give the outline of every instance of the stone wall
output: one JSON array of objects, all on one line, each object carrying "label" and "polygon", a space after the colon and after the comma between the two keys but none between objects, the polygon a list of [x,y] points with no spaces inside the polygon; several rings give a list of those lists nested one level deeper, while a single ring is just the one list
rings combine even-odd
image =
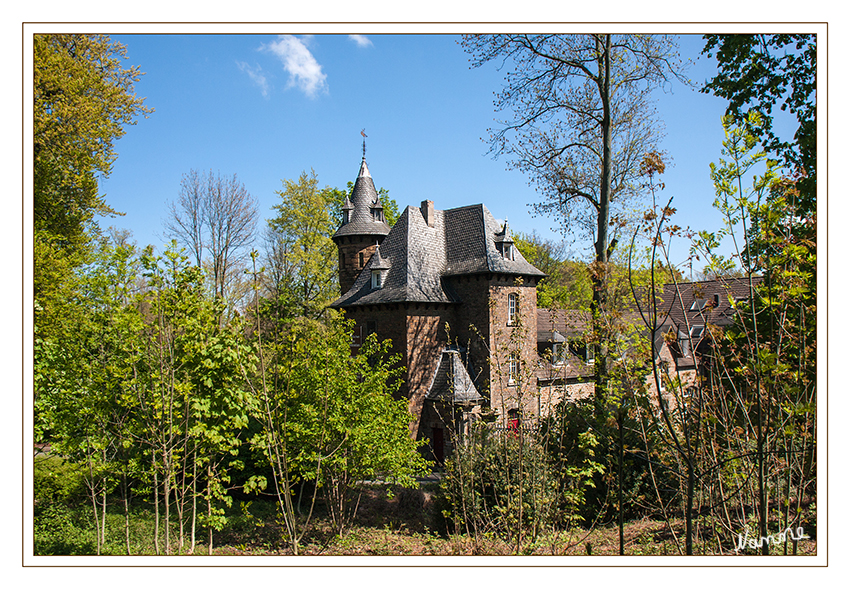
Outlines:
[{"label": "stone wall", "polygon": [[375,251],[378,241],[382,240],[384,236],[344,236],[336,238],[339,255],[339,271],[340,295],[345,294],[351,287]]}]

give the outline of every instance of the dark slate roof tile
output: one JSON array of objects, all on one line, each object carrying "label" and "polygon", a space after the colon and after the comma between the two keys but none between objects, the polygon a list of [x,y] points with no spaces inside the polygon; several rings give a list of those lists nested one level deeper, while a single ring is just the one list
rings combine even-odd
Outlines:
[{"label": "dark slate roof tile", "polygon": [[[545,275],[525,260],[515,247],[513,260],[504,259],[497,249],[495,239],[504,229],[482,204],[443,211],[435,209],[433,227],[427,224],[419,208],[410,206],[406,208],[380,246],[380,257],[369,261],[350,290],[331,305],[335,307],[398,302],[420,302],[451,303],[460,301],[442,277],[475,273],[502,273],[538,277]],[[390,268],[382,289],[371,289],[371,269],[384,261],[389,262]]]},{"label": "dark slate roof tile", "polygon": [[484,400],[475,387],[471,378],[463,364],[459,351],[447,349],[442,352],[439,364],[432,380],[430,388],[426,396],[427,399],[456,403],[477,403]]},{"label": "dark slate roof tile", "polygon": [[361,167],[350,198],[353,209],[348,223],[341,225],[334,235],[334,238],[351,235],[387,235],[391,229],[385,221],[375,221],[372,216],[371,208],[383,208],[380,201],[364,157],[361,163]]}]

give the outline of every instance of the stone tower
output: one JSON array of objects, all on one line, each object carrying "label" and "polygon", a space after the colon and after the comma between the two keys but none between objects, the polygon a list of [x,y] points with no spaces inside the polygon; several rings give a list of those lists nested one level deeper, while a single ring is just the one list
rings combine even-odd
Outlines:
[{"label": "stone tower", "polygon": [[351,196],[346,198],[343,208],[343,222],[333,237],[339,252],[339,275],[340,291],[343,295],[350,289],[378,246],[391,230],[384,218],[383,207],[366,163],[364,154]]}]

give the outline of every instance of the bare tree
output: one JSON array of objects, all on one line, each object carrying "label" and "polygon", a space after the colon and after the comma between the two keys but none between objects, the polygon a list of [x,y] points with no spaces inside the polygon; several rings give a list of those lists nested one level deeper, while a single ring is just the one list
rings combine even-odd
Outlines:
[{"label": "bare tree", "polygon": [[215,295],[224,298],[234,290],[240,278],[235,269],[245,262],[249,247],[253,242],[259,213],[257,203],[236,176],[224,176],[210,172],[203,176],[194,169],[183,175],[179,197],[170,206],[170,217],[166,225],[166,234],[188,248],[195,262],[199,267],[208,266]]},{"label": "bare tree", "polygon": [[[462,45],[472,56],[473,68],[491,61],[514,66],[506,75],[504,88],[496,95],[496,110],[512,112],[510,120],[500,121],[501,128],[490,131],[491,153],[510,156],[510,165],[528,174],[541,191],[542,201],[534,205],[536,211],[560,218],[562,231],[568,235],[577,227],[593,238],[596,262],[592,268],[594,325],[599,326],[599,315],[605,307],[607,262],[616,245],[616,228],[621,220],[617,207],[638,193],[640,163],[646,154],[655,150],[661,127],[652,105],[652,90],[680,77],[675,40],[669,36],[588,34],[580,35],[468,35]],[[601,347],[597,356],[598,379],[604,381],[606,370],[605,336],[596,334]],[[613,223],[615,230],[609,237],[609,228]]]},{"label": "bare tree", "polygon": [[194,261],[198,267],[202,266],[204,243],[203,221],[204,199],[204,192],[201,179],[197,170],[192,169],[182,177],[180,192],[177,200],[170,203],[169,208],[170,216],[166,223],[166,234],[188,248]]}]

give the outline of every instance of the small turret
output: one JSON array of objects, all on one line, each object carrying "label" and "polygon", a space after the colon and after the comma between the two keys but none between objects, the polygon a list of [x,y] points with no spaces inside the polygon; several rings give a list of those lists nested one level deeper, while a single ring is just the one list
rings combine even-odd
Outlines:
[{"label": "small turret", "polygon": [[346,197],[343,207],[343,222],[333,237],[339,252],[339,278],[341,294],[346,293],[351,287],[359,274],[366,265],[377,247],[391,229],[385,221],[383,207],[368,168],[364,155],[350,198]]}]

